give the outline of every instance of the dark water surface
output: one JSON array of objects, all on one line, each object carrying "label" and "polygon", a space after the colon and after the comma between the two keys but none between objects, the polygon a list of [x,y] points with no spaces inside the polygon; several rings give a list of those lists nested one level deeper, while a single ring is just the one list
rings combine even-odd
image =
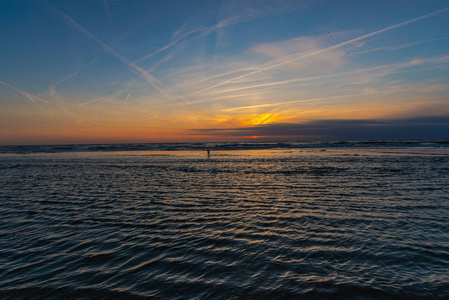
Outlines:
[{"label": "dark water surface", "polygon": [[375,153],[340,150],[334,153],[315,151],[225,151],[213,153],[209,159],[203,152],[125,153],[67,153],[0,156],[0,298],[116,298],[213,299],[449,299],[449,155],[428,155],[426,150],[417,155],[394,150]]}]

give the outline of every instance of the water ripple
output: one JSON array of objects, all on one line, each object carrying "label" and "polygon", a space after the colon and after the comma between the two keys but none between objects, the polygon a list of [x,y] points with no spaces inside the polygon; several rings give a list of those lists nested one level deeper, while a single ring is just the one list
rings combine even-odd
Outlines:
[{"label": "water ripple", "polygon": [[449,212],[449,156],[328,156],[272,155],[252,157],[245,155],[219,156],[212,159],[184,156],[83,156],[55,154],[44,156],[0,156],[0,295],[4,298],[126,298],[269,299],[411,299],[416,298],[443,299],[449,297],[449,224],[446,219]]}]

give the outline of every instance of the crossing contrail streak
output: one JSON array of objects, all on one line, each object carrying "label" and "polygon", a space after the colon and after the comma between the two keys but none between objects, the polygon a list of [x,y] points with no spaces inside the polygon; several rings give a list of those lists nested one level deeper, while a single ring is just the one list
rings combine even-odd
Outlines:
[{"label": "crossing contrail streak", "polygon": [[63,78],[59,80],[59,81],[47,88],[47,90],[39,94],[37,97],[39,97],[46,94],[51,94],[55,92],[56,87],[60,85],[66,81],[67,80],[78,75],[80,72],[86,69],[98,61],[98,57],[91,62],[75,72],[70,74]]},{"label": "crossing contrail streak", "polygon": [[205,88],[191,94],[188,96],[192,96],[213,88],[218,87],[255,74],[275,68],[279,67],[286,64],[316,55],[348,45],[374,36],[397,28],[405,26],[442,13],[449,11],[449,7],[447,7],[437,11],[403,22],[360,36],[338,44],[328,47],[312,52],[297,57],[297,53],[287,56],[287,60],[277,63],[267,67],[261,67],[261,68],[251,72],[235,77]]},{"label": "crossing contrail streak", "polygon": [[0,84],[1,84],[10,88],[16,91],[25,97],[29,100],[35,105],[39,108],[42,109],[42,108],[39,104],[39,102],[46,103],[44,104],[48,103],[47,101],[43,99],[38,96],[35,96],[22,90],[11,85],[5,82],[1,81],[0,80]]},{"label": "crossing contrail streak", "polygon": [[130,68],[133,72],[140,76],[152,86],[164,95],[169,96],[167,92],[159,86],[160,82],[152,75],[148,72],[135,64],[114,50],[109,46],[104,43],[88,31],[67,15],[48,3],[47,3],[52,10],[53,10],[63,18],[65,22],[73,28],[79,31],[85,35],[96,43],[109,53],[117,58]]},{"label": "crossing contrail streak", "polygon": [[147,71],[140,67],[136,65],[136,64],[117,52],[109,46],[104,43],[88,31],[67,15],[62,12],[53,6],[51,4],[47,3],[53,10],[63,18],[65,22],[75,29],[79,31],[95,42],[109,53],[117,58],[130,68],[131,71],[140,76],[147,82],[162,94],[169,98],[177,98],[181,100],[186,102],[187,104],[192,105],[190,101],[176,94],[175,95],[171,94],[166,91],[160,86],[161,82]]}]

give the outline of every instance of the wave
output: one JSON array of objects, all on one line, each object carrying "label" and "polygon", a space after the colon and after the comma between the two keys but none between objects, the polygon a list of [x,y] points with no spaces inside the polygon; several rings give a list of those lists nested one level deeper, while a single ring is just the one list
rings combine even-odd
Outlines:
[{"label": "wave", "polygon": [[449,213],[449,156],[333,156],[319,155],[277,156],[230,155],[215,159],[194,159],[190,156],[114,155],[81,155],[68,153],[63,155],[47,155],[32,157],[13,155],[0,157],[0,299],[269,299],[449,299],[449,261],[447,217]]},{"label": "wave", "polygon": [[343,148],[396,147],[449,147],[449,140],[392,140],[387,141],[377,140],[368,140],[366,141],[341,141],[307,142],[303,141],[295,142],[253,142],[255,143],[243,142],[213,143],[143,143],[121,144],[84,144],[62,145],[30,145],[8,146],[0,146],[0,153],[15,153],[19,154],[38,153],[86,152],[136,151],[164,151],[221,150],[253,150],[276,149],[299,149],[322,148]]},{"label": "wave", "polygon": [[[391,292],[369,287],[325,282],[318,284],[315,290],[305,287],[300,286],[294,289],[283,289],[271,290],[267,288],[252,288],[248,287],[239,292],[235,292],[235,286],[220,285],[214,282],[205,282],[197,279],[197,282],[181,283],[176,283],[156,282],[147,286],[148,292],[143,294],[139,294],[128,291],[113,290],[105,288],[87,288],[65,287],[61,288],[55,287],[27,287],[8,290],[0,289],[0,293],[7,299],[73,299],[151,299],[169,297],[173,299],[185,299],[185,295],[192,291],[200,291],[201,298],[218,299],[224,299],[223,295],[232,295],[230,299],[364,299],[368,300],[381,299],[444,299],[447,295],[447,286],[440,287],[436,287],[432,290],[419,290],[420,286],[414,287],[409,287],[412,291]],[[178,291],[174,293],[153,292],[154,289],[158,289],[162,286],[168,290]]]}]

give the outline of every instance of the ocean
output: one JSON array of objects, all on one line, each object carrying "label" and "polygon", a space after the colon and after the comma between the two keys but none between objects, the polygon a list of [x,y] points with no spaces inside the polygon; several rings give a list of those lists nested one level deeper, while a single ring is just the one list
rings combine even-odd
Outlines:
[{"label": "ocean", "polygon": [[33,146],[0,146],[0,299],[322,299],[449,299],[449,141],[357,141],[344,142],[161,144]]}]

